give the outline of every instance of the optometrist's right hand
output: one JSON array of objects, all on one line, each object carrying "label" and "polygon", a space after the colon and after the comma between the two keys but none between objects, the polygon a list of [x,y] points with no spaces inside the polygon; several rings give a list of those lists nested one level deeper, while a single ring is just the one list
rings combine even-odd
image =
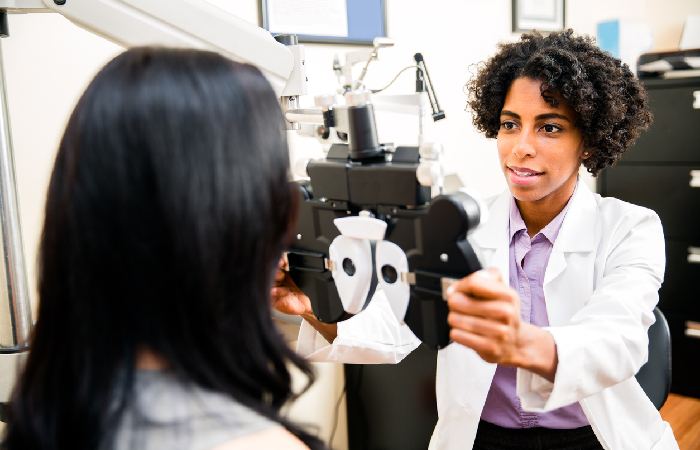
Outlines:
[{"label": "optometrist's right hand", "polygon": [[281,260],[275,278],[275,285],[271,291],[271,299],[273,308],[284,314],[306,316],[313,315],[311,304],[309,298],[296,286],[289,273],[282,269],[284,262]]}]

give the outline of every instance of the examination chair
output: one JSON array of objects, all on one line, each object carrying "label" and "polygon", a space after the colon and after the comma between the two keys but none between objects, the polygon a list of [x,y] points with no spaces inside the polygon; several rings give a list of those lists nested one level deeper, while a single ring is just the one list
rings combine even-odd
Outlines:
[{"label": "examination chair", "polygon": [[654,312],[656,319],[655,323],[651,325],[648,331],[649,343],[649,349],[648,362],[644,364],[635,376],[638,382],[654,405],[659,409],[664,405],[670,391],[672,371],[671,364],[671,338],[669,326],[664,315],[658,307],[655,307]]}]

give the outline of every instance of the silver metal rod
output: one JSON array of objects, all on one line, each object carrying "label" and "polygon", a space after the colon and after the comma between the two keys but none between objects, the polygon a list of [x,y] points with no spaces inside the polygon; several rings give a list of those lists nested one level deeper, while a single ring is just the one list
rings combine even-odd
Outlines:
[{"label": "silver metal rod", "polygon": [[285,117],[289,123],[305,123],[318,124],[322,125],[324,123],[323,112],[321,109],[288,109],[285,113]]},{"label": "silver metal rod", "polygon": [[[279,98],[279,103],[283,113],[286,117],[286,112],[289,110],[294,110],[298,108],[298,96],[283,96]],[[287,118],[286,126],[287,130],[299,130],[301,127],[301,125],[293,122]]]},{"label": "silver metal rod", "polygon": [[425,108],[422,104],[419,106],[418,121],[418,146],[420,147],[424,142],[424,124]]},{"label": "silver metal rod", "polygon": [[3,306],[0,310],[0,324],[11,326],[11,334],[0,329],[0,348],[7,350],[20,350],[26,347],[32,326],[30,303],[21,231],[19,203],[17,195],[15,171],[10,126],[10,121],[2,49],[0,44],[0,214],[3,250],[4,276],[7,287],[7,300],[3,301],[4,294],[0,289],[0,302]]}]

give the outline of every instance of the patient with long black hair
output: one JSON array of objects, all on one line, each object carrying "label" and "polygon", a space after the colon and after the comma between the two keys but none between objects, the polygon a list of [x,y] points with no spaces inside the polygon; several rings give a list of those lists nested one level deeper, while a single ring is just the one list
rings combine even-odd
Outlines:
[{"label": "patient with long black hair", "polygon": [[62,139],[49,186],[39,260],[39,310],[28,358],[13,395],[6,437],[7,449],[69,449],[74,450],[149,449],[324,448],[321,442],[279,415],[281,405],[293,398],[290,365],[312,379],[310,366],[288,348],[270,317],[269,295],[280,256],[294,223],[295,197],[289,182],[288,153],[282,115],[271,86],[254,66],[235,63],[215,53],[191,50],[137,48],[119,55],[99,72],[77,104]]}]

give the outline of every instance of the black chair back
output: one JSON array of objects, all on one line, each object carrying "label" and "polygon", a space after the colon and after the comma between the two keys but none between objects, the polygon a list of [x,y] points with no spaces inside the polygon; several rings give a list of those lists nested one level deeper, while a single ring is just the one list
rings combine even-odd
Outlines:
[{"label": "black chair back", "polygon": [[657,306],[654,310],[656,321],[651,326],[648,331],[649,341],[649,351],[648,362],[644,364],[635,376],[637,380],[645,392],[657,409],[661,408],[665,402],[670,391],[672,370],[671,365],[671,338],[669,326],[664,315]]}]

